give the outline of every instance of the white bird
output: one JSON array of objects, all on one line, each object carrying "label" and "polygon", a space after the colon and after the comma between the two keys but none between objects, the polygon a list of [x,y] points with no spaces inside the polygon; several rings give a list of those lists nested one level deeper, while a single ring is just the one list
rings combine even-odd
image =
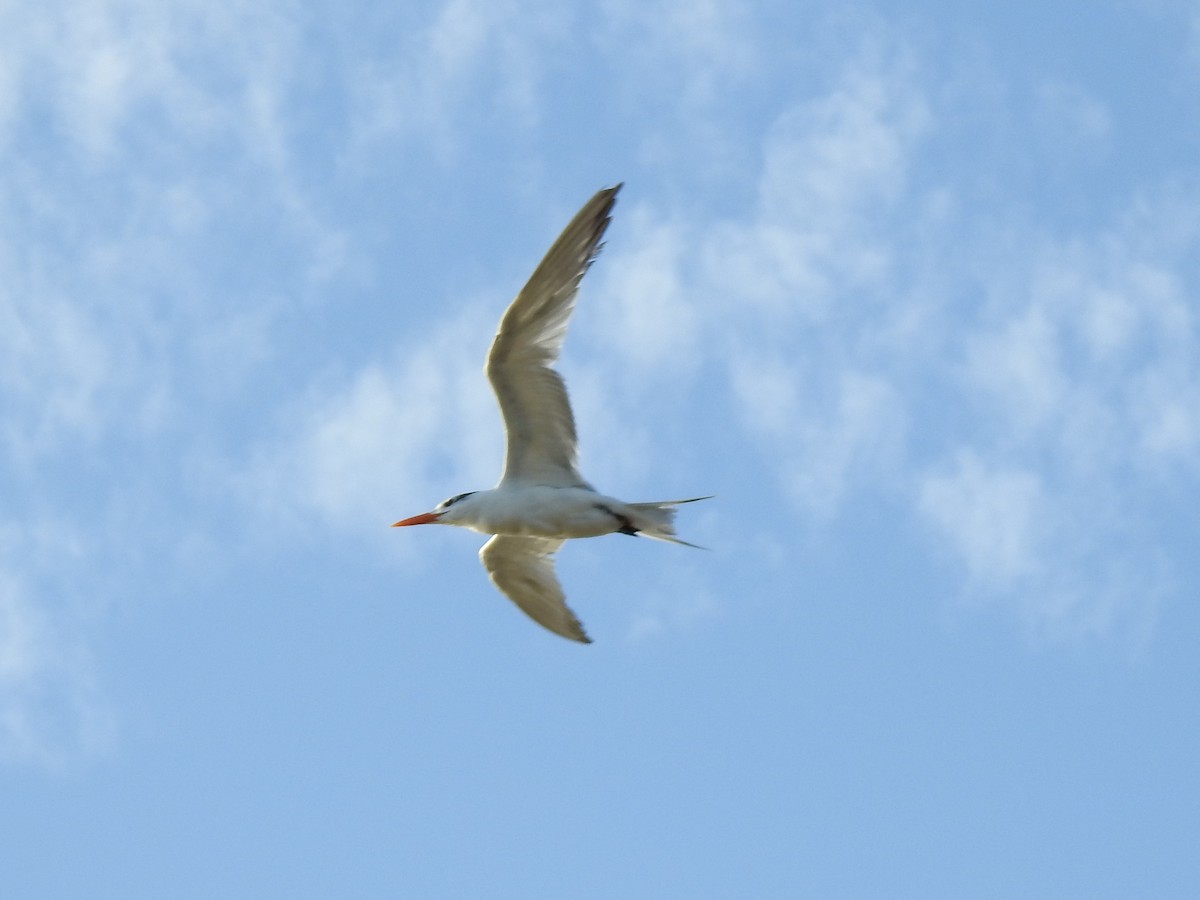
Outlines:
[{"label": "white bird", "polygon": [[533,620],[563,637],[590,644],[590,639],[567,604],[554,570],[554,556],[566,539],[592,537],[618,532],[685,544],[674,535],[675,506],[707,498],[629,504],[597,492],[578,472],[576,430],[564,381],[552,367],[559,354],[583,275],[597,256],[620,185],[596,193],[566,227],[503,316],[486,361],[486,371],[498,400],[507,433],[507,452],[504,473],[495,488],[454,495],[430,511],[394,523],[394,527],[428,524],[456,525],[494,536],[481,548],[479,556],[493,583]]}]

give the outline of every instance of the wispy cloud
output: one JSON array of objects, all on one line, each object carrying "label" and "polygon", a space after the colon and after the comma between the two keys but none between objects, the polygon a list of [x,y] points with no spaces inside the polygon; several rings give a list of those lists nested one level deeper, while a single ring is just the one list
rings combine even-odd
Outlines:
[{"label": "wispy cloud", "polygon": [[13,523],[0,523],[0,761],[29,763],[54,768],[105,750],[111,743],[115,724],[113,711],[96,685],[84,625],[90,611],[88,601],[62,596],[62,590],[73,579],[56,577],[52,572],[78,553],[78,538],[71,529],[46,523],[24,523],[19,528]]},{"label": "wispy cloud", "polygon": [[96,686],[82,637],[65,638],[45,616],[40,601],[34,601],[10,579],[0,585],[0,761],[54,768],[70,765],[74,760],[104,752],[111,744],[116,724],[112,709]]},{"label": "wispy cloud", "polygon": [[920,506],[948,544],[958,549],[976,591],[1013,599],[1033,625],[1100,631],[1112,622],[1138,612],[1150,617],[1168,579],[1169,565],[1157,548],[1163,523],[1156,521],[1153,498],[1197,489],[1194,458],[1200,415],[1194,401],[1200,391],[1200,337],[1188,297],[1196,288],[1183,261],[1195,252],[1195,232],[1174,221],[1173,204],[1137,202],[1121,222],[1088,235],[1055,240],[1032,233],[1012,248],[1017,253],[996,261],[990,299],[959,325],[959,349],[948,348],[958,377],[956,393],[972,414],[958,438],[971,450],[950,450],[919,483]]},{"label": "wispy cloud", "polygon": [[[177,500],[190,461],[212,434],[213,421],[243,398],[245,375],[271,354],[270,325],[284,290],[302,297],[342,261],[337,229],[323,222],[297,176],[281,107],[296,77],[292,27],[280,9],[256,10],[254,5],[154,4],[109,0],[97,3],[50,3],[33,16],[17,3],[0,7],[0,156],[7,174],[0,192],[0,323],[0,482],[4,497],[0,550],[3,744],[8,758],[48,763],[97,750],[111,737],[112,721],[88,653],[87,619],[122,598],[113,573],[133,578],[141,548],[166,544],[154,522],[173,522],[182,541],[192,530]],[[264,289],[255,257],[294,249],[302,262]],[[36,524],[85,518],[91,527],[83,531]]]},{"label": "wispy cloud", "polygon": [[[601,5],[600,30],[595,39],[604,44],[611,57],[625,61],[618,74],[638,89],[660,92],[693,113],[728,97],[734,84],[751,76],[756,71],[756,29],[747,6],[715,0],[699,0],[691,3],[680,0],[656,0],[640,3],[629,0],[606,0]],[[643,76],[649,70],[660,75],[649,86]]]},{"label": "wispy cloud", "polygon": [[1097,484],[1098,497],[1087,496],[1083,487],[1058,482],[1031,467],[1008,465],[965,449],[921,478],[917,506],[936,533],[936,553],[957,559],[964,576],[962,597],[968,601],[1009,605],[1030,635],[1050,639],[1113,636],[1137,646],[1151,631],[1171,582],[1165,559],[1146,530],[1153,522],[1137,519],[1148,513],[1124,497],[1104,495],[1115,488],[1111,482]]},{"label": "wispy cloud", "polygon": [[1041,544],[1057,527],[1048,516],[1049,509],[1040,478],[1032,472],[1018,468],[992,469],[973,451],[961,451],[942,468],[931,472],[922,480],[917,507],[941,529],[949,543],[964,561],[972,582],[999,591],[1006,591],[1019,581],[1033,576],[1039,559],[1046,553]]},{"label": "wispy cloud", "polygon": [[379,27],[392,38],[385,51],[356,62],[354,76],[349,80],[351,117],[348,153],[352,158],[395,142],[434,152],[439,159],[459,159],[463,137],[475,133],[478,119],[489,121],[493,115],[520,121],[528,127],[536,122],[542,107],[539,98],[546,60],[566,40],[564,32],[568,11],[552,3],[522,4],[476,0],[449,0],[424,17],[407,8]]},{"label": "wispy cloud", "polygon": [[604,338],[605,346],[620,353],[634,364],[640,376],[653,372],[685,377],[694,373],[698,357],[699,313],[686,292],[683,269],[689,256],[688,245],[691,235],[687,227],[677,222],[655,221],[653,213],[635,203],[633,210],[622,209],[618,251],[605,257],[588,286],[590,294],[597,294],[595,318]]},{"label": "wispy cloud", "polygon": [[631,251],[622,240],[607,263],[617,275],[601,277],[600,340],[623,355],[622,374],[637,383],[665,368],[699,378],[711,363],[725,368],[739,425],[754,441],[768,444],[791,496],[812,512],[827,515],[837,508],[849,483],[890,466],[902,439],[908,417],[877,347],[902,316],[882,301],[896,248],[889,244],[886,224],[903,196],[913,148],[930,126],[928,103],[915,88],[913,62],[905,51],[885,55],[872,40],[861,54],[845,63],[830,90],[796,102],[777,116],[763,136],[755,202],[745,217],[715,221],[639,211],[630,217]]},{"label": "wispy cloud", "polygon": [[[1118,215],[1087,230],[1064,233],[1054,218],[1043,224],[1016,204],[994,208],[992,222],[974,217],[959,198],[987,195],[991,173],[971,168],[933,174],[922,161],[936,156],[958,102],[1006,102],[936,89],[902,44],[889,50],[875,36],[824,92],[781,113],[764,135],[757,204],[745,218],[682,224],[664,212],[655,239],[611,262],[636,274],[638,258],[657,246],[655,279],[628,277],[621,292],[683,298],[692,308],[680,331],[698,353],[726,367],[731,398],[747,434],[778,467],[777,476],[806,516],[828,516],[872,495],[911,502],[910,529],[925,530],[962,565],[964,594],[1011,606],[1031,629],[1050,634],[1142,633],[1170,579],[1171,562],[1156,549],[1159,523],[1146,496],[1196,488],[1200,338],[1188,298],[1195,293],[1196,225],[1177,196],[1181,184],[1132,186]],[[1098,163],[1119,126],[1100,102],[1072,85],[1053,83],[1036,92],[1038,107],[1025,121],[1029,140],[1051,155],[1085,153]],[[625,377],[653,377],[655,341],[671,342],[636,315],[638,299],[610,304],[605,339],[623,355]]]},{"label": "wispy cloud", "polygon": [[268,510],[307,510],[317,513],[327,525],[337,528],[365,529],[384,534],[380,526],[443,499],[439,491],[479,488],[495,482],[504,452],[499,413],[481,368],[489,334],[478,327],[488,319],[471,306],[429,333],[403,338],[386,358],[372,361],[302,398],[276,435],[258,447],[241,486],[252,503]]}]

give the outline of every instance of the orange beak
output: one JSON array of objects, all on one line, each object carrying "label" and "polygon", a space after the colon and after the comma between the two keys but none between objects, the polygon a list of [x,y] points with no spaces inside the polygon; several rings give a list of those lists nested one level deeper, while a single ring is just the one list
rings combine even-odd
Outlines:
[{"label": "orange beak", "polygon": [[429,512],[410,517],[394,523],[392,527],[398,527],[427,524],[436,523],[440,517],[439,513]]}]

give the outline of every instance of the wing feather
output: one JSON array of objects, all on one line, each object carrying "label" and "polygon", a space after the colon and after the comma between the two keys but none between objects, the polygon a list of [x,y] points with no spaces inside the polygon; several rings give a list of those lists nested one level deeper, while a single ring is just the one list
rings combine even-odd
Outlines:
[{"label": "wing feather", "polygon": [[578,619],[566,605],[565,596],[555,574],[553,557],[562,544],[563,540],[507,535],[495,535],[480,549],[480,558],[493,583],[525,613],[540,625],[566,638],[585,643],[591,642]]},{"label": "wing feather", "polygon": [[486,362],[486,371],[498,399],[507,432],[506,464],[501,482],[521,481],[559,486],[588,486],[577,471],[577,434],[566,388],[562,378],[553,368],[563,344],[581,280],[598,253],[620,185],[601,191],[588,201],[560,235],[503,316]]}]

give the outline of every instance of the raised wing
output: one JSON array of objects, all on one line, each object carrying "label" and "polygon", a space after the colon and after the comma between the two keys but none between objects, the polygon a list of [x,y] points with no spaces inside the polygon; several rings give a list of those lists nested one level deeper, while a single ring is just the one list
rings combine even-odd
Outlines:
[{"label": "raised wing", "polygon": [[561,349],[581,280],[598,253],[620,185],[613,188],[602,190],[589,200],[562,233],[503,316],[487,360],[486,371],[498,399],[507,432],[507,456],[501,483],[516,481],[557,486],[587,486],[577,470],[577,436],[564,380],[552,367]]},{"label": "raised wing", "polygon": [[566,605],[564,594],[555,574],[553,556],[562,545],[563,540],[507,535],[495,535],[480,549],[480,558],[493,583],[534,621],[561,636],[584,643],[591,642],[578,619]]}]

